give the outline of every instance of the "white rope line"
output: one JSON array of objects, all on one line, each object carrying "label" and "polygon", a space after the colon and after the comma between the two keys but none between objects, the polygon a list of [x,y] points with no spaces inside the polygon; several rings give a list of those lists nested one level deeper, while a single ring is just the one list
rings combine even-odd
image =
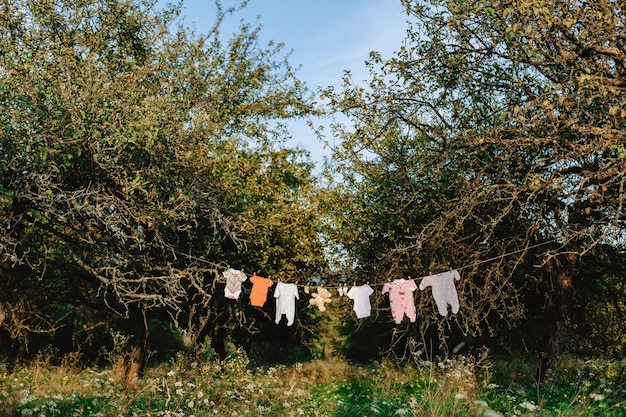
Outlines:
[{"label": "white rope line", "polygon": [[[455,268],[450,268],[450,270],[456,270],[458,271],[494,261],[499,259],[539,247],[556,242],[556,238],[552,240],[524,247],[524,248],[496,256],[459,267]],[[217,263],[209,261],[204,259],[180,252],[174,251],[178,254],[194,260],[209,264],[217,268],[227,269],[231,266],[223,262]],[[302,287],[309,287],[322,286],[325,288],[335,289],[344,288],[350,286],[346,283],[341,285],[331,285],[329,286],[321,284],[305,284],[295,283],[295,285]],[[381,286],[385,283],[378,283],[370,284],[368,281],[367,285],[374,286]],[[246,276],[250,277],[256,274],[251,274],[244,272]],[[422,280],[424,277],[412,278],[415,280]],[[217,278],[217,282],[225,282],[225,280]]]}]

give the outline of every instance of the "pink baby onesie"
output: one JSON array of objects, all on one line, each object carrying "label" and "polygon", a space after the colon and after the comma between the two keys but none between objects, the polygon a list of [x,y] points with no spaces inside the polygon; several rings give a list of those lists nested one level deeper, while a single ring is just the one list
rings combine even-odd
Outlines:
[{"label": "pink baby onesie", "polygon": [[362,318],[370,316],[371,310],[371,306],[369,298],[374,291],[369,285],[363,285],[359,286],[353,286],[347,293],[348,298],[354,300],[354,304],[353,309],[355,311],[357,318]]},{"label": "pink baby onesie", "polygon": [[432,286],[432,293],[440,315],[445,316],[447,315],[448,311],[447,305],[450,304],[452,313],[455,314],[459,312],[459,301],[456,289],[454,284],[454,280],[460,281],[460,276],[457,270],[451,271],[423,277],[419,286],[420,290],[424,290],[427,286]]},{"label": "pink baby onesie", "polygon": [[237,300],[241,292],[241,286],[242,282],[246,281],[247,277],[244,272],[234,269],[230,268],[223,272],[223,277],[224,276],[226,280],[226,284],[224,292],[226,298],[234,299]]},{"label": "pink baby onesie", "polygon": [[391,312],[396,324],[401,324],[405,313],[411,322],[415,322],[416,318],[416,312],[413,294],[417,287],[413,279],[404,280],[404,279],[393,280],[393,283],[384,283],[382,293],[389,293]]},{"label": "pink baby onesie", "polygon": [[278,282],[274,292],[274,296],[276,299],[276,306],[275,321],[277,325],[280,321],[284,313],[287,320],[287,325],[290,326],[293,324],[295,316],[295,299],[300,299],[296,285],[292,283],[284,283]]}]

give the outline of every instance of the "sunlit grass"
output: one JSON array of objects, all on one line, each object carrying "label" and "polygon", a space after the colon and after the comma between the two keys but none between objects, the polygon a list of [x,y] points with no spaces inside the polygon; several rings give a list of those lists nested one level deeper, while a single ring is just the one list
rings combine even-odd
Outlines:
[{"label": "sunlit grass", "polygon": [[71,359],[55,367],[42,358],[26,366],[0,373],[0,415],[17,416],[279,416],[550,416],[626,416],[626,387],[625,362],[563,358],[544,386],[539,389],[531,383],[517,382],[506,377],[508,373],[525,371],[528,367],[521,361],[517,362],[518,371],[509,363],[491,363],[487,357],[458,356],[451,359],[427,361],[402,366],[383,362],[360,367],[339,359],[320,360],[288,366],[278,366],[250,369],[247,356],[240,349],[225,360],[189,364],[181,358],[159,366],[149,368],[146,373],[133,387],[124,389],[124,370],[114,364],[106,369],[79,368]]}]

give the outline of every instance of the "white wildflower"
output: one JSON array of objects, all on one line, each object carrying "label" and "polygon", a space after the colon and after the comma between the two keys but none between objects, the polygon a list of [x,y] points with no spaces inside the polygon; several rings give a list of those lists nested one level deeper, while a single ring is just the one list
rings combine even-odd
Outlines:
[{"label": "white wildflower", "polygon": [[460,393],[456,393],[454,397],[456,398],[454,399],[465,399],[468,397],[464,394],[459,392]]},{"label": "white wildflower", "polygon": [[187,404],[188,408],[193,408],[195,406],[195,402],[193,400],[189,400]]},{"label": "white wildflower", "polygon": [[591,400],[596,401],[602,401],[606,398],[605,397],[603,394],[591,393],[589,396]]},{"label": "white wildflower", "polygon": [[538,406],[533,403],[528,401],[525,401],[521,403],[520,406],[526,409],[531,411],[535,411],[538,410]]},{"label": "white wildflower", "polygon": [[171,370],[167,373],[168,378],[169,377],[171,377],[175,375],[176,374],[175,371]]},{"label": "white wildflower", "polygon": [[176,390],[176,394],[178,395],[182,395],[184,394],[184,390],[179,388],[179,389]]},{"label": "white wildflower", "polygon": [[487,410],[480,414],[481,417],[504,417],[504,415],[500,413],[493,410]]},{"label": "white wildflower", "polygon": [[175,382],[174,386],[177,387],[182,387],[183,383],[182,385],[182,382],[178,381],[176,382]]}]

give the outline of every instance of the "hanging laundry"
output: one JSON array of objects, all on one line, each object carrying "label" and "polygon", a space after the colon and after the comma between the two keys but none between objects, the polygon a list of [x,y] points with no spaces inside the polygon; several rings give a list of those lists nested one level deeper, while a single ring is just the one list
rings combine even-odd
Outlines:
[{"label": "hanging laundry", "polygon": [[340,291],[340,295],[345,296],[347,296],[349,290],[346,284],[344,284],[340,287],[341,293]]},{"label": "hanging laundry", "polygon": [[354,286],[344,294],[350,299],[354,300],[354,304],[353,309],[355,311],[357,318],[362,318],[369,317],[371,313],[371,306],[369,297],[373,294],[374,290],[368,285],[363,285],[359,286]]},{"label": "hanging laundry", "polygon": [[396,324],[400,324],[402,321],[405,313],[411,322],[416,322],[416,312],[413,294],[417,287],[413,279],[408,279],[399,279],[395,280],[391,283],[385,283],[383,286],[382,294],[389,293],[391,312]]},{"label": "hanging laundry", "polygon": [[341,296],[347,296],[348,289],[346,285],[345,284],[341,284],[337,287],[338,291],[338,295]]},{"label": "hanging laundry", "polygon": [[317,306],[320,311],[325,311],[326,309],[325,304],[331,302],[331,293],[327,289],[322,287],[318,287],[317,292],[312,294],[312,298],[309,300],[309,304]]},{"label": "hanging laundry", "polygon": [[291,283],[284,283],[278,282],[274,292],[274,296],[276,299],[276,314],[275,321],[277,325],[280,321],[284,313],[287,319],[287,325],[290,326],[293,324],[295,316],[295,300],[299,298],[298,290],[296,285]]},{"label": "hanging laundry", "polygon": [[242,271],[230,268],[222,273],[226,280],[226,285],[224,290],[226,298],[233,299],[238,299],[241,292],[241,286],[242,282],[246,281],[247,277]]},{"label": "hanging laundry", "polygon": [[251,291],[250,298],[250,302],[252,306],[263,307],[267,299],[268,289],[273,285],[273,281],[267,278],[257,275],[255,272],[250,279],[253,285]]},{"label": "hanging laundry", "polygon": [[448,312],[448,303],[451,307],[452,314],[458,313],[459,309],[459,301],[456,289],[454,284],[454,280],[459,281],[460,277],[458,270],[451,270],[451,271],[423,277],[419,286],[420,290],[423,290],[429,286],[432,286],[432,294],[437,306],[439,314],[442,316],[446,316]]}]

